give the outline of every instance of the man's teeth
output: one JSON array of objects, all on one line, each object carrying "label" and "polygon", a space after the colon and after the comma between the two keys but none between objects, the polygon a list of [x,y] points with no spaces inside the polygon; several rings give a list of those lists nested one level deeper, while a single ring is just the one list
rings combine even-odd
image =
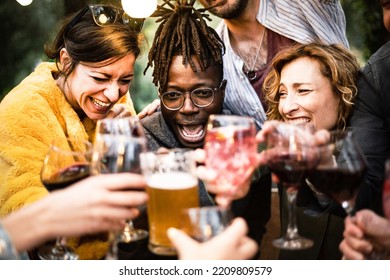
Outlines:
[{"label": "man's teeth", "polygon": [[110,107],[109,106],[112,104],[110,103],[103,102],[94,98],[92,98],[92,102],[96,105],[104,108]]},{"label": "man's teeth", "polygon": [[196,138],[200,137],[203,133],[203,130],[200,130],[198,133],[194,134],[190,134],[184,130],[182,130],[184,136],[187,137],[192,138]]}]

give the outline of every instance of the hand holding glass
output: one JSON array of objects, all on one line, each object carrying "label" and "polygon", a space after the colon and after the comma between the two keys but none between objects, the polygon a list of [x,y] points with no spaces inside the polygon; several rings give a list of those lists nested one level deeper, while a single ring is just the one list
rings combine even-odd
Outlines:
[{"label": "hand holding glass", "polygon": [[[319,191],[331,197],[336,201],[341,204],[348,215],[354,216],[355,212],[355,201],[361,181],[364,176],[366,169],[366,161],[363,153],[353,138],[353,133],[351,129],[344,131],[331,131],[329,134],[329,142],[319,147],[319,151],[321,155],[321,161],[316,168],[311,170],[308,175],[308,179],[313,186]],[[375,249],[365,257],[369,259],[381,259],[388,252]]]}]

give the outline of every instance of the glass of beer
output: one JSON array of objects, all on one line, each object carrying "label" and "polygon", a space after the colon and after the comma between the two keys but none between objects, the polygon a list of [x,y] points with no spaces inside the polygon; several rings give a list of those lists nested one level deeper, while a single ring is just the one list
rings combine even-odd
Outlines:
[{"label": "glass of beer", "polygon": [[149,196],[148,204],[149,240],[149,249],[154,253],[158,255],[176,255],[176,251],[169,240],[167,234],[167,229],[171,227],[179,228],[181,216],[183,209],[197,207],[199,206],[198,185],[198,180],[194,173],[196,163],[193,157],[193,151],[188,149],[174,149],[162,152],[149,152],[141,154],[141,167],[147,182],[147,192]]}]

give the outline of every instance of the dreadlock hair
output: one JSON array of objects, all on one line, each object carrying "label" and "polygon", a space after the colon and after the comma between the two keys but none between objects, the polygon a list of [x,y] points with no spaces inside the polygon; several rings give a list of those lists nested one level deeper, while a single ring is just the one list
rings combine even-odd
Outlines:
[{"label": "dreadlock hair", "polygon": [[[158,6],[157,10],[154,15],[158,17],[156,23],[161,22],[156,32],[148,57],[148,63],[144,71],[144,75],[148,68],[154,66],[153,75],[153,83],[162,90],[166,89],[168,77],[168,71],[174,56],[182,55],[183,59],[183,65],[190,64],[195,73],[197,70],[191,56],[196,54],[202,71],[208,68],[211,62],[217,65],[222,65],[222,56],[226,50],[223,42],[215,30],[207,25],[205,19],[212,21],[205,9],[197,9],[193,6],[196,0],[163,0],[163,4]],[[223,74],[221,72],[221,79]]]}]

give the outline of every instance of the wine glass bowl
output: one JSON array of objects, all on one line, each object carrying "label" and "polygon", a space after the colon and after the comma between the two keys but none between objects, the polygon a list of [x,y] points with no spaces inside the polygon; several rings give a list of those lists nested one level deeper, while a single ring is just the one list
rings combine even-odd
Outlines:
[{"label": "wine glass bowl", "polygon": [[217,175],[216,181],[218,185],[224,186],[233,191],[248,178],[248,171],[253,166],[256,159],[255,156],[257,152],[257,146],[255,138],[256,134],[256,130],[254,120],[249,117],[225,115],[210,115],[208,122],[204,148],[206,153],[205,166],[214,171]]},{"label": "wine glass bowl", "polygon": [[344,131],[331,131],[329,134],[329,143],[318,147],[321,156],[321,160],[315,169],[309,171],[307,178],[316,190],[331,197],[341,205],[349,215],[353,215],[354,211],[354,200],[357,194],[360,183],[366,171],[366,162],[363,154],[360,148],[354,140],[351,129]]},{"label": "wine glass bowl", "polygon": [[141,174],[140,159],[139,154],[146,151],[146,141],[141,123],[137,117],[126,117],[128,118],[104,119],[98,121],[96,129],[96,138],[94,144],[94,150],[91,170],[92,174],[99,174],[125,172],[129,172]]},{"label": "wine glass bowl", "polygon": [[[90,163],[92,155],[92,146],[90,142],[83,140],[68,138],[58,138],[53,141],[45,157],[41,172],[41,181],[49,192],[64,188],[85,178],[90,175]],[[49,260],[71,260],[78,259],[77,254],[69,247],[62,244],[60,236],[58,237],[54,246],[50,245],[47,245],[40,248],[37,253],[40,259]]]}]

